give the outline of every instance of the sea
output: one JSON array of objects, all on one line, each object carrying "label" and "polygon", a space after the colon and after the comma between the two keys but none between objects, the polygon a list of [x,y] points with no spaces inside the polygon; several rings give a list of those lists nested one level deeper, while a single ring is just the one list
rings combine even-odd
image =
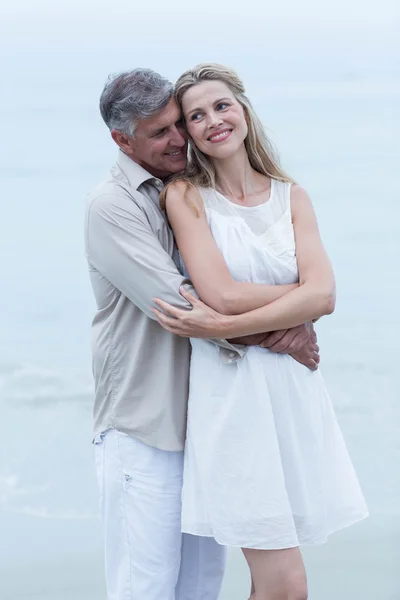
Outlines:
[{"label": "sea", "polygon": [[[278,149],[283,166],[308,191],[314,203],[324,241],[333,264],[337,281],[337,307],[334,315],[321,319],[316,326],[321,353],[321,368],[370,509],[370,518],[331,537],[327,545],[304,549],[311,600],[398,600],[400,596],[400,449],[399,318],[400,201],[398,180],[400,124],[399,62],[388,52],[364,54],[348,45],[320,49],[301,47],[272,55],[274,44],[252,51],[249,46],[190,47],[186,53],[177,48],[164,53],[149,44],[139,48],[128,40],[114,44],[92,43],[83,34],[75,38],[23,44],[23,39],[0,43],[4,55],[0,101],[2,140],[0,148],[1,203],[0,234],[1,278],[0,319],[0,600],[105,600],[102,536],[91,437],[93,394],[90,348],[90,329],[94,308],[83,248],[83,220],[85,195],[102,179],[116,158],[116,149],[98,113],[98,97],[109,72],[147,65],[174,79],[187,68],[201,61],[212,60],[235,66],[246,83],[248,94]],[[245,600],[249,594],[249,575],[240,551],[232,550],[229,559],[221,600]]]}]

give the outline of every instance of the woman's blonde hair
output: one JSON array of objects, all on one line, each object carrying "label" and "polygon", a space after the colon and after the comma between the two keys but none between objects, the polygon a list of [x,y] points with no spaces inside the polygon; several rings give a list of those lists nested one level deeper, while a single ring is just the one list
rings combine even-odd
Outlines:
[{"label": "woman's blonde hair", "polygon": [[[175,87],[175,98],[182,112],[182,100],[185,93],[192,87],[204,81],[220,81],[226,84],[243,108],[248,128],[248,133],[244,141],[250,164],[254,170],[271,178],[286,182],[294,183],[292,179],[282,170],[272,144],[265,133],[263,126],[246,95],[243,83],[234,71],[222,65],[211,63],[209,64],[200,64],[184,73],[178,80]],[[216,171],[211,159],[197,148],[189,138],[189,150],[188,163],[184,172],[174,176],[162,192],[160,198],[161,206],[165,208],[165,199],[168,186],[175,181],[180,180],[186,182],[189,187],[203,187],[216,189]]]}]

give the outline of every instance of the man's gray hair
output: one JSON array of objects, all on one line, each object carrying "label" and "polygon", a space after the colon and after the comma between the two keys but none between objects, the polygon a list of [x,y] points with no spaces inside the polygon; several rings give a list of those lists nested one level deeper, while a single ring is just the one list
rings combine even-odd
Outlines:
[{"label": "man's gray hair", "polygon": [[174,87],[171,82],[157,73],[149,69],[138,68],[134,70],[115,75],[110,75],[106,83],[100,98],[100,110],[102,117],[110,131],[115,129],[130,136],[134,136],[137,121],[151,117],[166,107],[174,93]]}]

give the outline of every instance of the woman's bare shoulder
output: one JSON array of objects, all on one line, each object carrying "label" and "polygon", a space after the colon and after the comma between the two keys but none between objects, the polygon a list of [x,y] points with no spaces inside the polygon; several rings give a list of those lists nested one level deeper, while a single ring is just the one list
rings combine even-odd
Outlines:
[{"label": "woman's bare shoulder", "polygon": [[297,184],[292,184],[290,190],[290,196],[292,201],[298,201],[300,202],[306,200],[310,200],[309,196],[306,190],[301,185]]},{"label": "woman's bare shoulder", "polygon": [[196,212],[197,216],[204,213],[204,203],[202,197],[198,188],[190,182],[179,179],[168,184],[165,195],[165,199],[167,214],[170,215],[170,213],[182,208],[187,207]]},{"label": "woman's bare shoulder", "polygon": [[309,213],[314,213],[312,202],[309,195],[305,189],[301,186],[297,184],[292,184],[290,192],[290,200],[292,216],[294,218],[300,214]]}]

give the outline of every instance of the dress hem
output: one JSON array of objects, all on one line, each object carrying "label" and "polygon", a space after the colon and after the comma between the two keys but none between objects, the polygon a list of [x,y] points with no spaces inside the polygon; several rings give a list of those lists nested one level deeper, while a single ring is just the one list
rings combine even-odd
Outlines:
[{"label": "dress hem", "polygon": [[182,523],[181,530],[184,533],[194,535],[200,537],[205,537],[214,538],[218,544],[229,547],[254,549],[257,550],[271,550],[288,549],[303,546],[316,546],[325,544],[330,536],[336,532],[346,528],[359,522],[366,519],[369,515],[369,511],[366,511],[353,516],[351,519],[343,519],[342,521],[338,521],[336,525],[330,529],[323,539],[315,541],[304,541],[298,540],[297,543],[287,543],[289,544],[279,546],[271,544],[250,544],[245,542],[241,543],[232,543],[224,542],[219,536],[215,536],[211,533],[204,533],[204,529],[202,532],[194,527],[191,527]]}]

